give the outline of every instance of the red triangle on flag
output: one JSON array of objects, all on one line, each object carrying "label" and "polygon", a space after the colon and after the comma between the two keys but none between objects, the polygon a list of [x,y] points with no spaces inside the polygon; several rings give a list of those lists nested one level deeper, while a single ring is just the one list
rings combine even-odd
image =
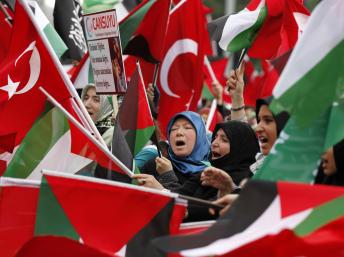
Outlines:
[{"label": "red triangle on flag", "polygon": [[[336,187],[317,185],[312,187],[308,185],[302,184],[283,182],[277,182],[277,186],[280,198],[281,206],[281,214],[282,218],[289,216],[296,213],[307,209],[316,207],[334,199],[340,196],[344,195],[344,189],[340,187]],[[297,201],[294,200],[297,199]]]}]

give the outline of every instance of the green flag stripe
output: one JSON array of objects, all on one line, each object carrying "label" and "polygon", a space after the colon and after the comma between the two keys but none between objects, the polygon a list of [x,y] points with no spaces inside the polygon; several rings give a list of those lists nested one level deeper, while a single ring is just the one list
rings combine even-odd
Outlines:
[{"label": "green flag stripe", "polygon": [[30,130],[22,142],[10,163],[4,175],[8,177],[25,178],[30,175],[30,174],[40,162],[47,153],[64,134],[69,130],[69,126],[65,117],[64,114],[54,107],[45,115],[38,120]]},{"label": "green flag stripe", "polygon": [[205,83],[204,84],[202,90],[202,98],[204,98],[208,100],[210,100],[214,99],[214,97]]},{"label": "green flag stripe", "polygon": [[149,9],[156,0],[151,0],[139,9],[131,16],[121,22],[119,26],[120,31],[121,43],[122,49],[125,49],[126,46],[133,34],[137,29],[142,20]]},{"label": "green flag stripe", "polygon": [[326,112],[313,122],[310,127],[304,128],[299,127],[293,118],[290,118],[285,128],[281,133],[269,155],[267,156],[261,169],[254,175],[254,179],[258,179],[274,181],[282,180],[287,181],[294,181],[308,183],[312,182],[314,179],[314,175],[313,171],[317,168],[317,163],[321,155],[325,139],[328,123],[329,112]]},{"label": "green flag stripe", "polygon": [[136,138],[134,154],[135,156],[139,151],[143,150],[142,149],[148,141],[152,135],[155,129],[155,126],[151,126],[144,129],[137,129],[136,132]]},{"label": "green flag stripe", "polygon": [[338,56],[344,56],[344,39],[335,47],[315,66],[300,79],[288,90],[280,97],[276,99],[272,102],[271,107],[274,112],[278,112],[282,110],[287,110],[290,114],[291,112],[300,126],[306,126],[329,107],[335,99],[339,99],[344,93],[344,72],[338,67],[343,67],[344,63],[342,58]]},{"label": "green flag stripe", "polygon": [[309,234],[317,229],[338,218],[344,215],[344,195],[319,207],[314,209],[307,218],[294,229],[295,233],[300,236],[305,236]]},{"label": "green flag stripe", "polygon": [[232,39],[229,43],[227,47],[227,51],[234,52],[250,47],[257,34],[263,23],[264,22],[268,12],[266,6],[265,6],[260,9],[259,14],[255,23],[249,28],[240,33]]},{"label": "green flag stripe", "polygon": [[63,236],[77,240],[79,240],[80,237],[70,222],[63,209],[58,202],[57,198],[52,191],[44,175],[43,176],[39,195],[39,199],[36,218],[35,228],[34,235],[50,235]]},{"label": "green flag stripe", "polygon": [[332,107],[326,136],[325,145],[323,149],[323,151],[327,150],[330,146],[332,146],[337,143],[342,139],[344,138],[344,121],[343,123],[344,117],[344,99],[341,99],[340,102],[335,102]]},{"label": "green flag stripe", "polygon": [[43,30],[43,31],[57,56],[58,56],[59,59],[65,52],[68,49],[64,42],[57,33],[56,31],[51,24],[48,24]]}]

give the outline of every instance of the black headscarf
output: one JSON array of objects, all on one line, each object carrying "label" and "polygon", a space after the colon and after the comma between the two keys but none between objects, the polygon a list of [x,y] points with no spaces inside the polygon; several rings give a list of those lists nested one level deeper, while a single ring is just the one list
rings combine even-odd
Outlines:
[{"label": "black headscarf", "polygon": [[[277,137],[283,129],[287,122],[289,118],[289,114],[287,112],[283,111],[276,115],[273,114],[274,119],[275,119],[277,130]],[[269,106],[273,98],[273,96],[262,99],[257,99],[256,102],[256,117],[258,122],[259,122],[259,118],[258,117],[261,106],[265,105]]]},{"label": "black headscarf", "polygon": [[215,128],[213,133],[212,140],[213,141],[218,130],[222,128],[229,140],[230,148],[230,153],[219,158],[214,160],[212,160],[210,156],[210,162],[214,167],[219,168],[226,171],[232,178],[235,184],[239,184],[242,179],[252,176],[249,166],[255,162],[255,156],[258,151],[259,153],[259,145],[255,133],[251,127],[246,123],[238,121],[233,120],[225,123],[221,123],[217,124]]},{"label": "black headscarf", "polygon": [[318,174],[315,180],[315,183],[320,184],[344,186],[344,139],[340,141],[340,142],[333,146],[334,161],[335,161],[337,172],[332,175],[328,176],[324,174],[322,167],[322,162],[320,165],[318,170]]}]

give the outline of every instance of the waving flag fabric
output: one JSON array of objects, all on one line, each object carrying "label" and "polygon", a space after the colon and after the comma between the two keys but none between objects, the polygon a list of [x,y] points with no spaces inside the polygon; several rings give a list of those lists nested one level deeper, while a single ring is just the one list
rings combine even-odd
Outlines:
[{"label": "waving flag fabric", "polygon": [[[171,219],[174,208],[174,200],[171,196],[154,190],[145,189],[135,186],[86,177],[61,175],[51,172],[45,174],[42,181],[36,220],[35,235],[50,235],[65,236],[110,254],[115,254],[121,250],[125,252],[125,245],[127,245],[127,251],[126,256],[139,256],[134,254],[129,254],[131,250],[139,251],[141,256],[149,256],[148,240],[156,236],[171,233],[170,226],[175,229],[179,226],[181,219]],[[130,249],[131,244],[135,245],[134,249]],[[149,230],[147,226],[153,226]],[[143,231],[147,229],[149,233]]]},{"label": "waving flag fabric", "polygon": [[13,257],[23,244],[33,236],[34,232],[34,227],[36,215],[36,210],[38,202],[39,188],[39,182],[19,179],[8,178],[0,177],[0,256],[5,257]]},{"label": "waving flag fabric", "polygon": [[[160,249],[172,253],[178,253],[184,256],[245,256],[245,254],[254,252],[254,246],[261,246],[264,256],[296,256],[294,255],[283,255],[283,249],[291,252],[299,250],[300,256],[308,256],[303,254],[308,252],[315,244],[329,243],[336,245],[335,252],[340,252],[344,233],[341,229],[343,225],[344,215],[344,190],[339,187],[317,186],[280,182],[276,183],[259,181],[250,181],[241,193],[239,197],[227,213],[206,231],[200,234],[185,236],[167,237],[155,240],[155,245]],[[267,236],[272,236],[286,231],[290,236],[281,241],[276,240],[274,245],[258,241]],[[288,239],[293,239],[295,244],[302,245],[302,241],[311,239],[315,239],[313,244],[303,249],[289,249]],[[318,238],[320,229],[324,229],[329,233]],[[338,221],[339,227],[332,226],[330,231],[326,226]],[[338,236],[332,237],[331,232]]]}]

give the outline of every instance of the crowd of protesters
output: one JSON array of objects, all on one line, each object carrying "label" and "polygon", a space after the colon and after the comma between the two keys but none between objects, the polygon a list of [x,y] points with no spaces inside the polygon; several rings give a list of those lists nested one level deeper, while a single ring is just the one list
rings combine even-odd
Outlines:
[{"label": "crowd of protesters", "polygon": [[[217,82],[213,83],[214,93],[217,103],[218,122],[212,134],[206,130],[205,123],[209,114],[209,109],[206,105],[199,108],[199,113],[188,111],[175,114],[168,124],[166,134],[168,140],[162,140],[158,143],[162,152],[162,156],[158,156],[158,148],[150,141],[135,158],[141,174],[135,174],[131,179],[135,179],[139,186],[174,192],[180,194],[214,202],[225,206],[220,214],[224,213],[236,199],[245,185],[246,181],[259,172],[265,158],[270,152],[288,120],[289,116],[285,111],[275,115],[269,108],[272,98],[257,99],[255,108],[250,106],[245,106],[243,93],[244,89],[244,68],[242,64],[236,71],[232,70],[224,88]],[[83,90],[82,99],[86,108],[106,142],[110,145],[115,118],[107,97],[96,95],[94,86],[90,85]],[[320,156],[322,161],[319,167],[319,171],[315,181],[321,184],[344,185],[343,140]],[[196,221],[213,219],[217,217],[214,212],[206,207],[193,203],[189,203],[184,221]],[[230,111],[223,105],[222,96],[222,90],[228,90],[232,100]],[[146,92],[152,107],[155,91],[150,83]],[[97,177],[108,178],[116,180],[114,177],[100,176],[99,172],[92,172]],[[126,182],[131,182],[130,178]]]}]

